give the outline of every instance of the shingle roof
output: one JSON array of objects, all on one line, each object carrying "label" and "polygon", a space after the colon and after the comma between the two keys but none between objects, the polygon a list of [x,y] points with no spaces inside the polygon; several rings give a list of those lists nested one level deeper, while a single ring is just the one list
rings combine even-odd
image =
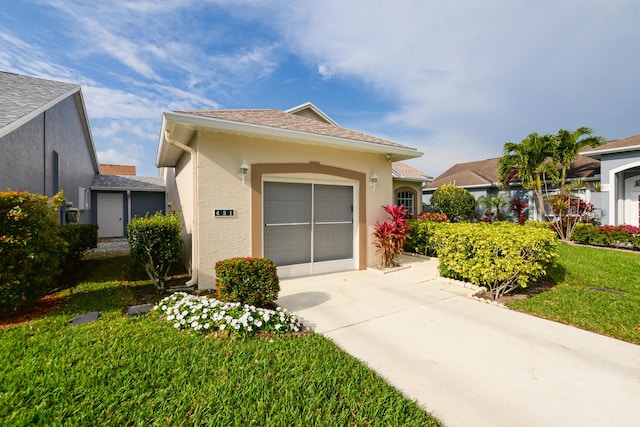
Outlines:
[{"label": "shingle roof", "polygon": [[392,162],[392,173],[394,178],[400,178],[419,179],[425,181],[433,179],[420,170],[402,162]]},{"label": "shingle roof", "polygon": [[245,110],[191,110],[179,111],[179,113],[183,113],[196,115],[237,122],[246,123],[270,127],[335,137],[391,146],[402,148],[412,148],[401,144],[331,124],[273,109],[249,109]]},{"label": "shingle roof", "polygon": [[[464,163],[460,163],[453,166],[425,186],[425,189],[435,189],[445,184],[452,183],[460,187],[487,186],[491,186],[497,183],[499,177],[498,168],[498,162],[500,158],[489,159]],[[567,172],[567,178],[588,178],[600,173],[600,161],[584,156],[578,156],[572,163],[570,168]]]},{"label": "shingle roof", "polygon": [[91,185],[91,190],[110,190],[114,191],[119,190],[134,190],[157,191],[165,191],[165,185],[162,177],[134,176],[112,175],[94,175]]},{"label": "shingle roof", "polygon": [[597,153],[608,152],[627,151],[637,146],[640,150],[640,134],[636,134],[622,139],[614,140],[608,142],[600,146],[596,147],[587,147],[583,149],[580,153],[587,156],[593,156]]},{"label": "shingle roof", "polygon": [[0,129],[10,124],[75,89],[80,87],[74,84],[36,78],[0,71]]}]

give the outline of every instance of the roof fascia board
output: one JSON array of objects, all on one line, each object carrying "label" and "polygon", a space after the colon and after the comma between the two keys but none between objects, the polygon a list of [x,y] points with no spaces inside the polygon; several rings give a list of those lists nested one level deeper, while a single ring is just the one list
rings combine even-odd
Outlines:
[{"label": "roof fascia board", "polygon": [[18,128],[22,126],[42,113],[49,109],[63,100],[79,91],[80,91],[80,86],[75,86],[74,88],[66,92],[44,104],[5,126],[0,131],[0,138],[12,132]]},{"label": "roof fascia board", "polygon": [[336,126],[340,127],[340,125],[325,113],[317,107],[311,102],[307,102],[294,107],[293,107],[284,111],[287,113],[292,114],[296,112],[300,111],[306,108],[309,108],[328,122]]},{"label": "roof fascia board", "polygon": [[635,151],[640,151],[640,145],[633,145],[633,146],[614,148],[598,150],[594,150],[592,151],[579,153],[580,155],[588,157],[598,157],[604,154],[612,154],[624,152]]},{"label": "roof fascia board", "polygon": [[[399,147],[372,142],[362,141],[287,129],[278,128],[255,124],[247,123],[183,113],[171,113],[164,113],[161,138],[161,144],[164,144],[164,131],[168,122],[174,122],[178,124],[196,126],[240,133],[249,133],[258,136],[267,136],[278,138],[300,140],[321,145],[355,149],[372,152],[403,156],[404,159],[421,157],[424,153],[415,149]],[[162,152],[160,148],[158,155]]]},{"label": "roof fascia board", "polygon": [[82,117],[82,123],[85,130],[86,135],[88,142],[90,153],[93,161],[95,173],[100,174],[99,162],[97,157],[97,153],[95,145],[93,138],[88,116],[84,99],[80,86],[78,86],[77,96],[77,100],[81,111]]}]

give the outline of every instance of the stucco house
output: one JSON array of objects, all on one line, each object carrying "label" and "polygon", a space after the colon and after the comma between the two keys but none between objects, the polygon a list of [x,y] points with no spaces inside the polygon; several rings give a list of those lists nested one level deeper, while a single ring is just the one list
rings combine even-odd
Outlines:
[{"label": "stucco house", "polygon": [[399,206],[404,206],[411,218],[416,218],[422,211],[422,191],[424,186],[429,182],[433,181],[433,177],[428,175],[416,168],[403,162],[392,162],[392,170],[394,203]]},{"label": "stucco house", "polygon": [[126,226],[133,216],[165,210],[164,183],[161,177],[147,177],[135,176],[135,166],[106,165],[105,171],[121,175],[101,174],[100,168],[80,85],[26,76],[0,71],[0,190],[22,190],[51,197],[62,189],[67,203],[60,211],[60,223],[98,223],[98,237],[124,237],[126,232]]},{"label": "stucco house", "polygon": [[216,110],[163,112],[157,162],[166,180],[168,204],[181,213],[184,227],[185,259],[189,261],[192,277],[188,284],[197,284],[201,290],[215,286],[214,264],[219,260],[242,256],[269,257],[277,263],[280,278],[352,269],[364,269],[379,262],[372,240],[374,223],[387,219],[381,206],[394,203],[393,190],[392,162],[416,158],[422,155],[416,149],[391,141],[341,127],[310,102],[289,110]]},{"label": "stucco house", "polygon": [[[501,185],[499,181],[498,162],[500,157],[455,164],[426,185],[423,190],[423,203],[430,204],[432,194],[442,185],[450,183],[466,189],[473,195],[476,200],[483,196],[499,194],[507,199],[522,198],[529,203],[528,215],[530,219],[537,219],[538,211],[532,208],[535,204],[535,197],[532,192],[521,187],[517,181],[511,184],[508,190],[501,189]],[[581,155],[576,158],[567,172],[568,181],[580,179],[590,183],[594,183],[600,181],[600,161]],[[591,188],[586,188],[585,193],[586,200],[596,205],[597,201]],[[546,188],[550,191],[554,189],[551,183],[547,181]],[[477,212],[480,217],[483,213],[478,208]],[[506,214],[508,209],[504,209]]]},{"label": "stucco house", "polygon": [[[21,190],[51,196],[63,189],[69,208],[78,210],[79,214],[71,217],[81,223],[91,223],[93,214],[90,191],[91,182],[95,174],[99,173],[99,166],[81,89],[79,85],[24,76],[0,71],[0,189]],[[61,211],[61,221],[66,222],[67,216]]]},{"label": "stucco house", "polygon": [[600,162],[600,177],[602,185],[602,190],[599,194],[602,211],[602,224],[619,225],[625,224],[639,226],[640,220],[640,133],[626,138],[610,141],[601,146],[593,148],[589,147],[582,150],[581,154]]}]

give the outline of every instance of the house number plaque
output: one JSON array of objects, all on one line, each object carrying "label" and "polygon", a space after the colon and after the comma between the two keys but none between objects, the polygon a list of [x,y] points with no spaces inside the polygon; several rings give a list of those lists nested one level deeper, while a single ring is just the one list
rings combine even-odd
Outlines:
[{"label": "house number plaque", "polygon": [[214,217],[235,217],[235,210],[233,209],[215,209],[214,212]]}]

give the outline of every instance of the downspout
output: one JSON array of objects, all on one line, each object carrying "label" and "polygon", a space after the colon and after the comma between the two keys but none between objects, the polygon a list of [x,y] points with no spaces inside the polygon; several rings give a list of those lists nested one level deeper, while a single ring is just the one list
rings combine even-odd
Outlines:
[{"label": "downspout", "polygon": [[198,280],[198,234],[196,226],[198,222],[198,196],[197,173],[197,164],[196,151],[192,148],[172,138],[169,131],[165,130],[164,135],[165,139],[172,145],[190,154],[192,162],[192,181],[194,186],[193,203],[192,226],[191,224],[192,236],[192,260],[191,264],[192,270],[192,277],[184,284],[188,287],[196,285]]}]

